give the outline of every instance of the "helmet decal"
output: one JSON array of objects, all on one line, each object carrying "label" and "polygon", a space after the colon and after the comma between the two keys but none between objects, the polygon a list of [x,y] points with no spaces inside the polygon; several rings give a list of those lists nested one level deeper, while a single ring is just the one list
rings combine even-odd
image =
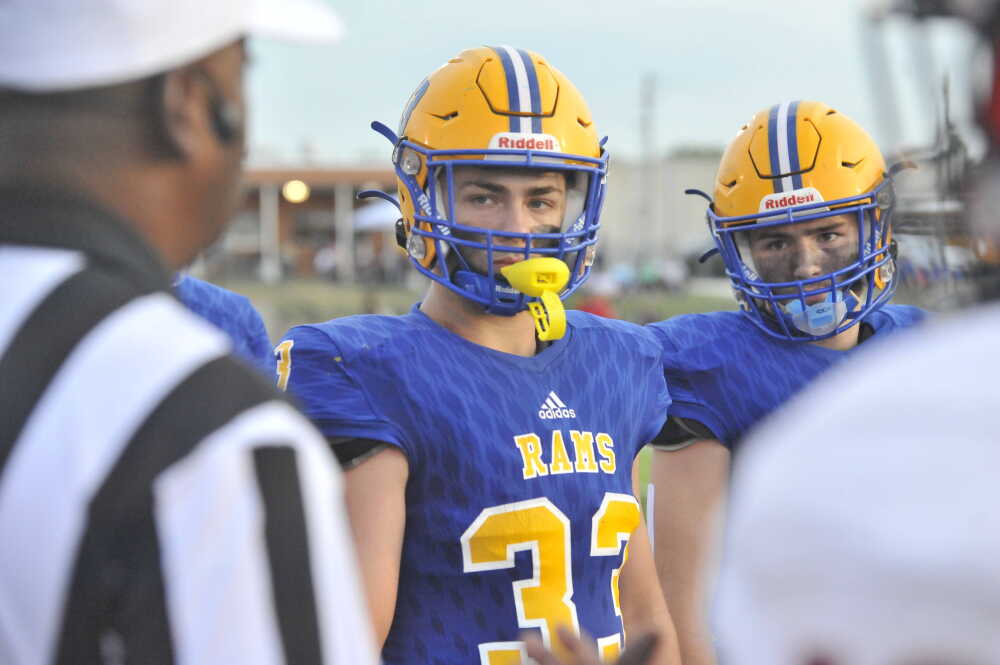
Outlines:
[{"label": "helmet decal", "polygon": [[[491,47],[500,58],[503,65],[507,85],[510,132],[521,133],[541,133],[541,103],[537,70],[530,56],[526,51],[508,46]],[[520,113],[526,115],[514,115],[514,113]]]},{"label": "helmet decal", "polygon": [[531,134],[516,132],[504,132],[493,135],[488,146],[491,149],[528,149],[549,152],[562,152],[561,145],[556,137],[538,132]]},{"label": "helmet decal", "polygon": [[824,200],[820,192],[813,187],[807,187],[784,192],[779,192],[772,194],[765,195],[761,200],[759,210],[761,212],[778,210],[785,208],[804,205],[823,201]]},{"label": "helmet decal", "polygon": [[403,135],[406,126],[409,122],[414,109],[423,97],[430,85],[429,80],[425,78],[412,94],[405,107],[400,119],[398,134]]},{"label": "helmet decal", "polygon": [[774,192],[779,193],[802,188],[802,182],[796,123],[799,101],[780,103],[772,107],[769,112],[768,131],[771,174],[774,179]]}]

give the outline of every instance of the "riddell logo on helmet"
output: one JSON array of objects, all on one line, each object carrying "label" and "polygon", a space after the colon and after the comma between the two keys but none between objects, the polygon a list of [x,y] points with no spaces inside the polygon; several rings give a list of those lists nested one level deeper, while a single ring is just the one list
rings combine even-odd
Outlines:
[{"label": "riddell logo on helmet", "polygon": [[762,212],[805,205],[825,201],[820,194],[815,188],[809,187],[791,191],[772,194],[766,196],[761,199],[759,211]]},{"label": "riddell logo on helmet", "polygon": [[558,140],[554,136],[546,134],[536,134],[524,133],[505,132],[496,134],[491,138],[488,149],[503,149],[534,150],[550,152],[561,152],[561,147]]},{"label": "riddell logo on helmet", "polygon": [[801,195],[791,194],[782,196],[779,198],[766,200],[765,205],[765,209],[773,209],[796,206],[814,202],[816,197],[812,193]]}]

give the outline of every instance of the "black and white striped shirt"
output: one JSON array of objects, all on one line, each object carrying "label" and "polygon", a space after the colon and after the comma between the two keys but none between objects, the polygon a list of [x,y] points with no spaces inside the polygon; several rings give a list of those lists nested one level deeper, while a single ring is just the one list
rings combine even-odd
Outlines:
[{"label": "black and white striped shirt", "polygon": [[56,663],[245,664],[375,663],[343,507],[341,478],[324,440],[256,374],[229,355],[226,337],[187,312],[170,294],[167,274],[155,255],[128,226],[82,200],[49,192],[0,189],[0,664],[45,665]]}]

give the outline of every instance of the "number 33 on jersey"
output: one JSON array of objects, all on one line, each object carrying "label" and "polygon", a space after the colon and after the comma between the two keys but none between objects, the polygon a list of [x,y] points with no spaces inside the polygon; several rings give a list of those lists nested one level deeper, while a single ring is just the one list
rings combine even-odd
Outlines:
[{"label": "number 33 on jersey", "polygon": [[[518,623],[521,628],[540,628],[545,645],[551,645],[555,628],[560,625],[570,626],[579,634],[579,622],[573,596],[573,585],[570,525],[569,518],[545,497],[484,509],[462,537],[464,572],[469,573],[514,568],[516,551],[529,551],[532,558],[534,576],[530,579],[515,581],[512,586],[517,612]],[[618,556],[618,563],[608,580],[615,615],[621,617],[618,586],[619,572],[627,557],[627,542],[630,534],[639,525],[640,515],[634,496],[608,492],[593,519],[590,556]],[[494,642],[479,644],[480,662],[486,665],[504,665],[523,662],[524,656],[520,642]],[[622,647],[622,632],[617,632],[596,639],[604,661],[616,659]]]},{"label": "number 33 on jersey", "polygon": [[406,512],[394,619],[381,655],[386,665],[420,662],[514,665],[525,661],[519,634],[536,629],[552,647],[555,627],[565,624],[599,639],[602,654],[611,659],[625,645],[617,581],[627,554],[626,544],[641,518],[632,494],[632,464],[640,448],[660,430],[669,404],[657,340],[641,327],[570,311],[567,334],[531,358],[491,351],[457,337],[414,309],[409,315],[349,317],[291,330],[279,346],[279,374],[325,436],[380,440],[400,449],[407,459]]}]

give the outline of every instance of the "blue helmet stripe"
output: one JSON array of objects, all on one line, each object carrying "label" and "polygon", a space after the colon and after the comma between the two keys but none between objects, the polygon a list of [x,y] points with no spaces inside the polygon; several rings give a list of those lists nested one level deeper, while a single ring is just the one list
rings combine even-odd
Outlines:
[{"label": "blue helmet stripe", "polygon": [[790,170],[793,174],[793,187],[798,190],[803,186],[800,163],[797,136],[797,112],[799,101],[795,101],[790,104],[788,111],[787,118],[788,149],[790,160]]},{"label": "blue helmet stripe", "polygon": [[517,51],[524,65],[527,74],[530,97],[530,109],[533,116],[531,120],[531,125],[532,133],[541,133],[541,103],[538,76],[535,64],[528,53],[522,49],[518,49]]},{"label": "blue helmet stripe", "polygon": [[768,139],[771,174],[775,193],[779,193],[784,191],[782,187],[782,178],[778,177],[781,173],[778,143],[778,114],[780,105],[776,105],[771,108],[769,115],[768,128]]},{"label": "blue helmet stripe", "polygon": [[771,160],[773,169],[776,160],[777,166],[772,175],[777,179],[776,192],[785,192],[793,190],[796,186],[793,176],[792,159],[794,154],[797,163],[797,143],[789,134],[789,128],[794,135],[794,115],[789,122],[789,112],[793,105],[787,101],[772,108],[770,116],[769,126],[774,129],[774,135],[770,137]]},{"label": "blue helmet stripe", "polygon": [[412,94],[401,116],[399,128],[397,134],[401,136],[405,135],[405,127],[408,124],[414,109],[426,92],[429,87],[429,80],[425,78]]},{"label": "blue helmet stripe", "polygon": [[[503,47],[490,47],[499,57],[503,66],[504,70],[508,94],[508,106],[510,111],[516,111],[520,109],[521,103],[515,68],[511,57],[507,49]],[[509,131],[514,132],[518,132],[520,128],[520,119],[512,114],[509,118]]]}]

